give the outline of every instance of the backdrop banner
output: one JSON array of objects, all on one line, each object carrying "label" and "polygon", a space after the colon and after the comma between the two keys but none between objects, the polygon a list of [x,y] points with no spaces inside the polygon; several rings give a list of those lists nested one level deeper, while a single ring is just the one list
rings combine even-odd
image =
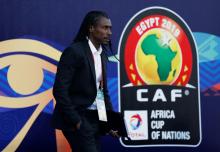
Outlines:
[{"label": "backdrop banner", "polygon": [[101,143],[103,152],[122,151],[141,152],[145,151],[152,152],[187,152],[220,151],[219,139],[220,135],[220,51],[220,21],[218,17],[220,0],[174,0],[120,0],[116,1],[110,0],[83,0],[79,1],[73,0],[19,0],[0,0],[0,17],[1,21],[0,28],[0,151],[34,152],[45,151],[55,152],[72,151],[60,130],[53,129],[50,124],[51,118],[55,103],[52,91],[58,63],[63,50],[72,42],[86,13],[92,10],[100,10],[108,12],[112,25],[112,44],[113,52],[106,51],[109,60],[107,70],[109,91],[114,110],[123,114],[128,134],[131,140],[124,138],[118,139],[108,136],[102,137]]}]

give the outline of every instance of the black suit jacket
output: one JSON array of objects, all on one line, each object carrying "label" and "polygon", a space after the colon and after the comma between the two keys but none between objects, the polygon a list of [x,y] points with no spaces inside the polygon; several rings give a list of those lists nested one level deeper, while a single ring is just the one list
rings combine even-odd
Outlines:
[{"label": "black suit jacket", "polygon": [[[60,61],[58,65],[57,72],[53,89],[53,94],[56,101],[54,112],[52,116],[52,124],[55,128],[64,130],[71,129],[81,120],[81,115],[94,101],[96,97],[97,92],[96,83],[96,79],[94,63],[93,56],[87,41],[79,42],[73,44],[64,50],[61,56]],[[107,87],[106,68],[107,57],[102,52],[101,56],[103,76],[104,86],[103,84],[105,104],[107,110],[112,110],[112,106],[110,100]]]}]

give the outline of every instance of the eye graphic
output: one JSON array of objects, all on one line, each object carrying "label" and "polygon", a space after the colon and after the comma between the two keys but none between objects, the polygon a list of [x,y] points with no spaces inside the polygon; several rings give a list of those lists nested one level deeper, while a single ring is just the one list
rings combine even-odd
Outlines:
[{"label": "eye graphic", "polygon": [[[13,116],[7,117],[8,119],[2,122],[4,119],[4,110],[12,109],[19,109],[24,108],[35,107],[34,111],[11,141],[3,148],[3,151],[15,151],[21,143],[32,125],[36,119],[39,115],[45,108],[50,102],[54,105],[55,101],[52,95],[52,89],[53,83],[57,68],[56,64],[59,60],[61,53],[60,51],[46,44],[39,41],[28,39],[15,39],[11,40],[0,42],[0,115],[1,113],[0,136],[2,131],[9,133],[11,132],[4,126],[10,126],[8,121],[11,118],[11,124],[15,124]],[[5,121],[8,124],[4,124]]]}]

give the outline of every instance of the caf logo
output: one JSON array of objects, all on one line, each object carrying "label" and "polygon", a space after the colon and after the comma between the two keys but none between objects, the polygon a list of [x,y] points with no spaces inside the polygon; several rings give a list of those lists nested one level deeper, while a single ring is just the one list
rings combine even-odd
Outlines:
[{"label": "caf logo", "polygon": [[127,25],[127,31],[124,31],[124,37],[120,50],[124,50],[124,60],[125,70],[128,77],[130,81],[134,86],[143,85],[168,85],[185,86],[189,81],[191,75],[192,67],[192,53],[195,49],[195,45],[188,28],[180,18],[166,9],[158,8],[152,8],[138,16]]},{"label": "caf logo", "polygon": [[[199,88],[198,65],[196,44],[194,40],[192,32],[184,20],[176,13],[166,8],[160,7],[151,7],[142,10],[135,14],[128,22],[121,35],[118,50],[120,59],[119,70],[119,109],[123,114],[127,111],[137,111],[142,110],[146,112],[140,124],[136,117],[131,119],[130,124],[133,128],[133,132],[144,122],[139,130],[149,135],[149,138],[141,137],[136,140],[130,141],[122,138],[122,145],[130,147],[135,146],[143,146],[166,145],[198,146],[201,141],[201,121]],[[173,114],[173,119],[167,115],[171,110]],[[160,129],[155,131],[155,128]],[[157,131],[157,136],[154,135]]]}]

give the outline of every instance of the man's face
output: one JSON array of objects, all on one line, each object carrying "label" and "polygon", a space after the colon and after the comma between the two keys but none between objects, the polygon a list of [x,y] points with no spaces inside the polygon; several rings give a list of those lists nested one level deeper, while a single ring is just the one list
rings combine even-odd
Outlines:
[{"label": "man's face", "polygon": [[107,44],[109,43],[111,34],[112,34],[111,29],[112,26],[111,21],[110,19],[104,17],[100,17],[100,19],[98,20],[96,25],[91,27],[90,30],[90,35],[95,42],[95,43],[102,44]]}]

